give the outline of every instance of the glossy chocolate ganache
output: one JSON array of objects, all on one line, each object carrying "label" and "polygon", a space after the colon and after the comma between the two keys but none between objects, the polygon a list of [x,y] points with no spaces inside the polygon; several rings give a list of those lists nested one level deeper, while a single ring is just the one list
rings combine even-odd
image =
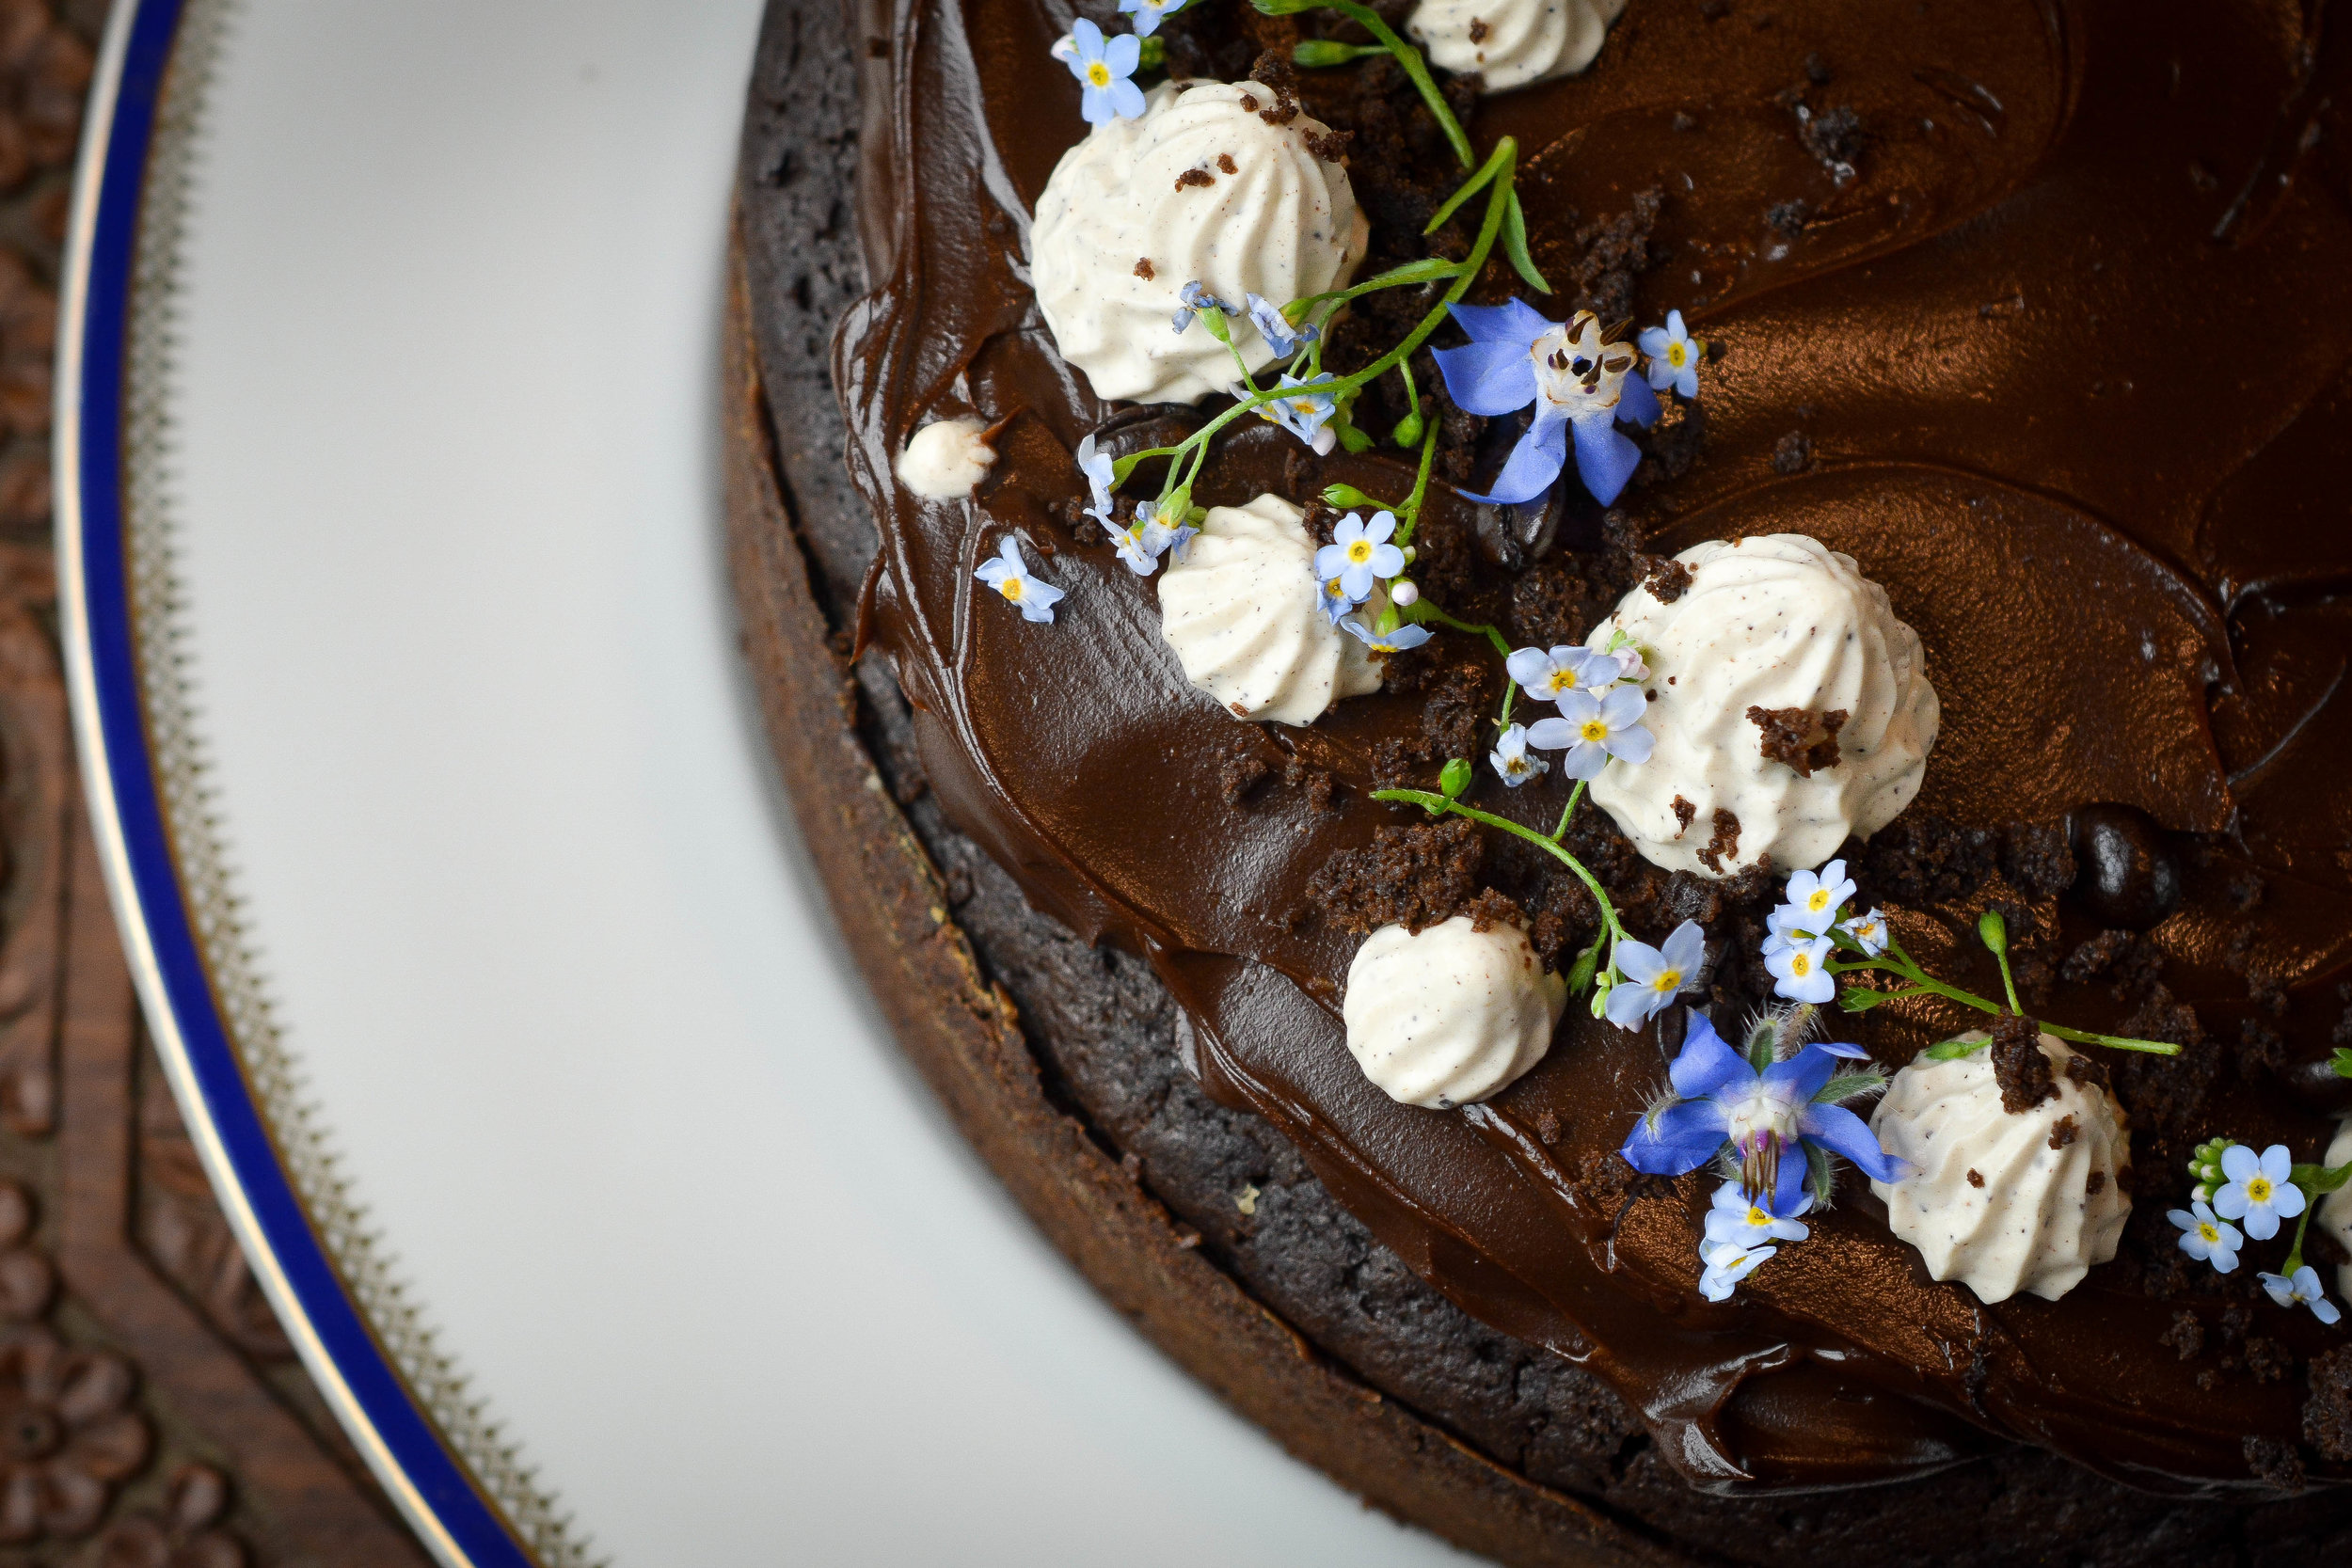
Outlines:
[{"label": "glossy chocolate ganache", "polygon": [[[2352,1092],[2327,1062],[2349,1037],[2352,581],[2352,43],[2315,0],[1631,0],[1586,71],[1487,97],[1458,76],[1445,89],[1480,151],[1516,136],[1531,256],[1559,291],[1538,299],[1497,259],[1469,298],[1653,322],[1678,309],[1711,346],[1696,401],[1674,400],[1611,511],[1565,480],[1548,502],[1502,511],[1460,497],[1491,484],[1519,427],[1455,409],[1424,349],[1417,383],[1441,435],[1414,575],[1453,613],[1533,646],[1580,639],[1628,593],[1672,594],[1669,555],[1708,540],[1798,532],[1850,555],[1919,636],[1942,726],[1915,800],[1848,857],[1861,889],[1931,972],[1997,995],[1977,917],[2000,908],[2033,1016],[2182,1045],[2169,1059],[2091,1048],[2130,1120],[2129,1214],[2119,1253],[2056,1302],[1936,1283],[1860,1173],[1845,1171],[1836,1206],[1720,1304],[1701,1298],[1697,1244],[1713,1178],[1639,1178],[1618,1156],[1683,1034],[1679,1011],[1637,1034],[1568,1006],[1543,1059],[1492,1100],[1459,1110],[1402,1105],[1370,1083],[1347,1049],[1342,1007],[1351,962],[1373,927],[1470,913],[1524,926],[1545,963],[1565,971],[1592,937],[1597,910],[1570,876],[1507,835],[1370,798],[1391,784],[1431,789],[1448,757],[1480,758],[1471,802],[1549,832],[1571,787],[1559,773],[1507,791],[1485,762],[1504,672],[1486,639],[1451,633],[1387,660],[1385,686],[1300,726],[1241,721],[1189,685],[1163,634],[1158,586],[1114,557],[1073,455],[1089,435],[1114,456],[1174,442],[1225,405],[1106,404],[1058,353],[1031,288],[1029,218],[1058,159],[1086,135],[1078,82],[1050,52],[1074,13],[1038,0],[904,0],[870,17],[860,222],[874,290],[843,325],[835,357],[855,479],[882,527],[861,628],[894,657],[942,803],[1049,914],[1146,958],[1189,1016],[1203,1085],[1283,1129],[1332,1192],[1415,1270],[1478,1319],[1592,1370],[1625,1396],[1693,1485],[1722,1493],[1851,1485],[1918,1475],[2021,1441],[2146,1488],[2192,1495],[2352,1479],[2352,1332],[2262,1294],[2285,1238],[2227,1278],[2182,1255],[2165,1212],[2187,1204],[2191,1151],[2217,1135],[2318,1161]],[[1425,241],[1421,230],[1462,172],[1405,74],[1376,59],[1296,76],[1306,113],[1334,129],[1371,232],[1361,272],[1469,248],[1477,205]],[[1587,804],[1566,836],[1643,941],[1695,919],[1708,939],[1697,1003],[1728,1033],[1772,988],[1757,951],[1779,876],[1659,871]],[[1388,444],[1319,455],[1281,428],[1247,419],[1216,445],[1194,499],[1210,507],[1287,497],[1327,539],[1327,485],[1402,496],[1415,455]],[[1200,0],[1162,24],[1169,76],[1275,85],[1301,38],[1363,39],[1330,12],[1267,19],[1233,0]],[[983,425],[995,458],[973,494],[925,499],[893,476],[916,429],[950,418]],[[1890,1068],[1983,1017],[1901,1002],[1834,1024]],[[1435,298],[1412,289],[1372,297],[1333,327],[1325,363],[1344,373],[1386,352]],[[1051,625],[1015,615],[974,577],[1009,536],[1062,598]],[[1394,376],[1365,392],[1355,423],[1384,436],[1407,409]],[[2306,1251],[2332,1291],[2340,1252],[2314,1226]]]}]

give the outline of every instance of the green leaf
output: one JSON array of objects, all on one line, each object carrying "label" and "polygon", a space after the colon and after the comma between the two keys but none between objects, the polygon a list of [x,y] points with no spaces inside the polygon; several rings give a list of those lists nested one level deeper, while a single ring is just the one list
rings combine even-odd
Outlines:
[{"label": "green leaf", "polygon": [[1745,1053],[1751,1066],[1759,1072],[1772,1065],[1777,1053],[1778,1036],[1777,1021],[1770,1008],[1756,1014],[1750,1025],[1745,1042]]},{"label": "green leaf", "polygon": [[2331,1169],[2316,1165],[2297,1165],[2293,1168],[2292,1180],[2312,1196],[2335,1192],[2352,1181],[2352,1161]]},{"label": "green leaf", "polygon": [[1270,16],[1281,16],[1297,14],[1315,8],[1322,0],[1252,0],[1253,7],[1262,13]]},{"label": "green leaf", "polygon": [[1944,1041],[1928,1049],[1923,1054],[1926,1058],[1941,1061],[1963,1059],[1985,1048],[1991,1043],[1989,1038],[1973,1041],[1958,1038]]},{"label": "green leaf", "polygon": [[1469,759],[1457,757],[1449,760],[1440,771],[1440,790],[1448,800],[1457,799],[1465,792],[1472,778],[1473,768]]},{"label": "green leaf", "polygon": [[1424,234],[1433,233],[1454,215],[1463,205],[1490,182],[1502,169],[1504,160],[1499,155],[1491,157],[1453,194],[1424,227]]},{"label": "green leaf", "polygon": [[2348,1079],[2352,1079],[2352,1048],[2340,1048],[2333,1053],[2332,1067],[2336,1074]]},{"label": "green leaf", "polygon": [[1519,198],[1515,189],[1508,194],[1502,230],[1502,239],[1506,256],[1521,277],[1539,293],[1548,294],[1554,292],[1534,264],[1529,251],[1527,228]]},{"label": "green leaf", "polygon": [[1153,34],[1139,40],[1138,69],[1142,71],[1153,71],[1164,67],[1166,56],[1166,39]]},{"label": "green leaf", "polygon": [[1839,1005],[1847,1013],[1861,1013],[1878,1006],[1893,999],[1890,994],[1850,986],[1840,994]]}]

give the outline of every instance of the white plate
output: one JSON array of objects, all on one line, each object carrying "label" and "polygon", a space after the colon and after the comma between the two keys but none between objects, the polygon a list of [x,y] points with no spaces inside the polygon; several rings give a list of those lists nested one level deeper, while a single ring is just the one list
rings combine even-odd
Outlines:
[{"label": "white plate", "polygon": [[1041,1243],[948,1128],[878,1029],[778,809],[728,617],[717,497],[717,341],[723,221],[759,1],[135,0],[114,18],[78,204],[59,417],[60,533],[77,714],[119,912],[174,1084],[259,1272],[337,1409],[425,1539],[450,1562],[1412,1564],[1451,1559],[1294,1464],[1158,1359]]}]

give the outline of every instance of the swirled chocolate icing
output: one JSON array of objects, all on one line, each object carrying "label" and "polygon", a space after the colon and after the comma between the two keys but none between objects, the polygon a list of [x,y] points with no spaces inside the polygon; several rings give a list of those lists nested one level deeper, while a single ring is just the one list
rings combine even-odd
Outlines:
[{"label": "swirled chocolate icing", "polygon": [[[1654,215],[1634,301],[1644,321],[1677,307],[1714,343],[1696,461],[1652,459],[1607,534],[1664,552],[1708,538],[1797,531],[1853,555],[1922,637],[1946,719],[1915,815],[1979,839],[2012,822],[2153,823],[2159,853],[2185,867],[2180,907],[2142,937],[2100,936],[2130,888],[2039,898],[2064,975],[2045,974],[2048,1017],[2113,1028],[2126,1012],[2115,955],[2162,962],[2183,1058],[2133,1064],[2153,1119],[2136,1130],[2137,1225],[2156,1227],[2187,1182],[2154,1153],[2217,1132],[2317,1157],[2332,1129],[2323,1071],[2352,928],[2347,657],[2352,654],[2352,221],[2344,145],[2352,43],[2285,0],[1825,0],[1786,8],[1636,2],[1586,75],[1483,101],[1472,137],[1518,136],[1534,253],[1557,280],[1575,278],[1601,214]],[[875,0],[859,218],[874,291],[845,322],[835,354],[854,478],[882,527],[863,626],[897,659],[930,780],[952,816],[1059,920],[1147,957],[1195,1022],[1204,1084],[1281,1127],[1329,1187],[1411,1266],[1477,1318],[1594,1370],[1625,1394],[1692,1483],[1719,1492],[1850,1485],[1932,1471],[2008,1440],[2043,1445],[2109,1476],[2173,1493],[2253,1486],[2248,1441],[2292,1446],[2302,1433],[2303,1361],[2345,1341],[2306,1314],[2266,1310],[2259,1331],[2295,1375],[2218,1374],[2165,1341],[2205,1284],[2117,1263],[2055,1304],[2020,1296],[1993,1307],[1930,1278],[1861,1184],[1722,1306],[1695,1294],[1701,1187],[1629,1184],[1607,1166],[1662,1069],[1660,1042],[1567,1015],[1545,1061],[1491,1103],[1454,1113],[1401,1107],[1366,1082],[1344,1048],[1337,1004],[1358,936],[1316,911],[1316,874],[1408,815],[1369,800],[1382,739],[1422,721],[1416,691],[1350,700],[1308,729],[1244,726],[1188,688],[1160,635],[1154,593],[1073,518],[1081,436],[1140,447],[1200,416],[1105,406],[1056,354],[1025,278],[1026,216],[1057,159],[1083,132],[1076,85],[1047,52],[1070,13],[1046,0]],[[1270,426],[1220,442],[1199,499],[1232,505],[1270,490],[1304,503],[1332,480],[1401,494],[1410,470],[1379,453],[1316,461]],[[925,501],[892,482],[892,457],[921,422],[963,413],[1008,423],[977,498]],[[2004,881],[1926,869],[1896,918],[1915,955],[1984,990],[1996,982],[1960,937]],[[1055,626],[1029,625],[976,591],[973,569],[1011,531],[1067,595]],[[1237,741],[1264,764],[1327,771],[1337,791],[1274,790],[1237,808],[1219,779]],[[1890,1006],[1851,1025],[1896,1063],[1956,1021]],[[1299,27],[1210,0],[1182,25],[1279,46]],[[1559,780],[1479,802],[1549,826],[1566,788]],[[1309,108],[1345,128],[1355,70],[1308,79]],[[1473,508],[1440,489],[1422,526],[1431,541],[1473,536]],[[1604,529],[1570,508],[1558,548],[1596,547]],[[1481,560],[1459,569],[1507,606],[1509,571]],[[2306,1451],[2313,1481],[2352,1477],[2352,1465]]]}]

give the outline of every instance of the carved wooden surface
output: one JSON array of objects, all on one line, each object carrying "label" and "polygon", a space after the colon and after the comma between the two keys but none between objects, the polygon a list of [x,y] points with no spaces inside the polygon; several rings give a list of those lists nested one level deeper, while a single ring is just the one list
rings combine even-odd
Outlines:
[{"label": "carved wooden surface", "polygon": [[104,0],[0,0],[0,1568],[423,1568],[427,1562],[338,1430],[262,1298],[208,1186],[139,1018],[83,810],[56,645],[48,448],[57,271],[71,170]]}]

